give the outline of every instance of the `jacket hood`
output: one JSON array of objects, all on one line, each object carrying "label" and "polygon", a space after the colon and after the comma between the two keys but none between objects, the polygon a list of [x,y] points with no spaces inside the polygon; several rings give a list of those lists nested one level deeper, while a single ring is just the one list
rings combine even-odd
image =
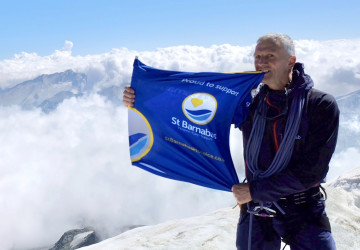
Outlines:
[{"label": "jacket hood", "polygon": [[292,81],[290,82],[289,86],[291,90],[290,96],[293,96],[309,90],[314,86],[314,82],[313,81],[309,75],[305,74],[304,69],[304,63],[300,63],[296,62],[293,69]]}]

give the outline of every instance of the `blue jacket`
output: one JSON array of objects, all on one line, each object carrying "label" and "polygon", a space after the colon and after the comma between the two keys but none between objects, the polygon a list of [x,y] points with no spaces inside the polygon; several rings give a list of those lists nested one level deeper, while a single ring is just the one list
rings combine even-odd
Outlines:
[{"label": "blue jacket", "polygon": [[283,135],[287,118],[286,105],[291,105],[292,98],[298,91],[307,91],[306,98],[299,130],[290,162],[286,168],[280,173],[264,179],[254,180],[250,171],[246,171],[246,175],[250,188],[251,197],[254,201],[273,202],[287,195],[304,191],[323,182],[329,169],[329,163],[336,146],[339,122],[339,110],[334,97],[321,91],[312,88],[313,82],[309,75],[305,75],[303,64],[296,63],[293,72],[293,79],[289,86],[292,90],[287,103],[284,91],[277,91],[269,89],[266,85],[263,86],[250,107],[249,115],[247,119],[240,128],[243,133],[243,138],[244,148],[247,143],[252,127],[253,118],[259,98],[266,98],[269,106],[267,116],[268,118],[260,151],[258,162],[260,169],[266,169],[271,163],[282,140]]}]

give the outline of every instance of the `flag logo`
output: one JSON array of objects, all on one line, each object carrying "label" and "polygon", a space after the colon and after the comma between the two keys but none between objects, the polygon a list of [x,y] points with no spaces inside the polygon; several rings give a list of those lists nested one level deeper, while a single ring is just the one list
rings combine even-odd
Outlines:
[{"label": "flag logo", "polygon": [[153,135],[151,127],[144,115],[137,110],[133,108],[129,108],[128,116],[134,126],[129,127],[129,139],[130,153],[131,161],[134,162],[139,160],[145,156],[150,150],[153,144]]},{"label": "flag logo", "polygon": [[192,122],[196,124],[203,125],[208,124],[212,120],[215,115],[217,108],[217,102],[214,96],[207,93],[195,93],[185,98],[182,104],[182,108],[183,112],[188,119]]}]

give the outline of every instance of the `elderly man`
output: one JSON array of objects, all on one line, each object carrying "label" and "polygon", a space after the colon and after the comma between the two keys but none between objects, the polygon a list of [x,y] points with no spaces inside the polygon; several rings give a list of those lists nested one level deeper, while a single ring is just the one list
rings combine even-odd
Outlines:
[{"label": "elderly man", "polygon": [[313,82],[309,76],[305,74],[303,64],[296,63],[296,59],[293,41],[285,34],[267,34],[258,39],[254,55],[255,68],[266,73],[263,80],[263,85],[250,108],[247,121],[242,124],[241,129],[243,134],[244,152],[247,183],[234,185],[232,189],[234,195],[241,207],[241,213],[238,225],[237,240],[238,249],[280,249],[281,239],[293,249],[336,249],[331,233],[330,224],[325,212],[325,207],[323,195],[320,191],[320,183],[324,180],[329,168],[328,164],[335,149],[339,122],[339,112],[335,99],[331,96],[313,88]]},{"label": "elderly man", "polygon": [[[247,119],[240,127],[243,134],[244,154],[246,173],[246,182],[234,185],[232,191],[237,201],[241,206],[240,218],[238,223],[236,244],[238,249],[280,249],[281,239],[293,249],[336,249],[331,233],[330,224],[325,212],[325,200],[320,186],[327,174],[331,157],[335,149],[339,122],[339,111],[335,100],[332,96],[313,88],[313,80],[305,74],[303,65],[296,62],[295,50],[293,42],[289,36],[282,34],[266,34],[258,39],[254,55],[255,70],[266,72],[259,92],[254,99],[249,109],[249,114]],[[124,92],[123,101],[126,106],[132,106],[135,98],[134,92],[128,85]]]}]

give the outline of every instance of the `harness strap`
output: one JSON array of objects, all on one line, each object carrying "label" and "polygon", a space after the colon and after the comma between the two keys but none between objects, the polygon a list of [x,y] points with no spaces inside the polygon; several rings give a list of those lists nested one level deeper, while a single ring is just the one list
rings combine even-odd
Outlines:
[{"label": "harness strap", "polygon": [[307,228],[307,226],[311,224],[321,230],[325,230],[331,232],[331,227],[330,222],[328,217],[322,214],[319,216],[314,214],[306,211],[312,208],[308,205],[315,202],[323,201],[324,203],[327,198],[326,190],[320,185],[319,186],[311,188],[307,191],[287,196],[280,201],[284,206],[298,206],[305,210],[304,211],[303,215],[305,215],[300,223],[299,222],[294,230],[290,230],[290,232],[281,239],[287,245],[296,242],[296,236],[302,231]]}]

